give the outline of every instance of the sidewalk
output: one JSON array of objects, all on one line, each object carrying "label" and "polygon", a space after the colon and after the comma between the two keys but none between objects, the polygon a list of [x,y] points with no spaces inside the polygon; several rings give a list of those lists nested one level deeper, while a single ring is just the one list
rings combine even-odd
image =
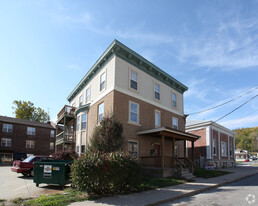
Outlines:
[{"label": "sidewalk", "polygon": [[125,205],[129,206],[130,205],[136,206],[149,205],[155,205],[175,200],[176,199],[192,195],[214,188],[223,185],[231,183],[256,174],[258,173],[258,166],[251,166],[246,165],[242,166],[239,166],[232,168],[221,169],[219,170],[232,172],[234,173],[213,178],[206,179],[200,178],[195,178],[195,182],[191,182],[175,186],[157,189],[144,192],[127,195],[123,195],[103,198],[93,201],[76,202],[69,205],[73,206],[81,206],[85,205],[94,206],[121,205],[120,206]]}]

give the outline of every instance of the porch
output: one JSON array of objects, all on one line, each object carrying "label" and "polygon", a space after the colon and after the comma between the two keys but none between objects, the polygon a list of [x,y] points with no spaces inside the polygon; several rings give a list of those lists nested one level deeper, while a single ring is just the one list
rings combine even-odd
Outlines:
[{"label": "porch", "polygon": [[[188,159],[186,156],[186,141],[190,141],[192,145],[192,148],[194,148],[194,142],[200,137],[195,135],[188,133],[180,131],[167,127],[159,128],[137,132],[140,137],[141,146],[140,151],[140,157],[145,174],[148,175],[165,177],[172,176],[182,176],[184,168],[193,174],[194,168],[194,150],[191,151],[191,154],[188,154]],[[148,155],[145,154],[149,151]]]}]

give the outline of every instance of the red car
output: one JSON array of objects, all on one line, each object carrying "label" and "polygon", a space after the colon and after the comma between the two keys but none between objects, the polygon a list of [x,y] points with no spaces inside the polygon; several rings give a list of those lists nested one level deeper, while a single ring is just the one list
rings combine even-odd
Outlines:
[{"label": "red car", "polygon": [[245,159],[244,162],[249,162],[249,159]]},{"label": "red car", "polygon": [[11,171],[19,173],[21,173],[25,176],[34,176],[33,165],[34,162],[36,161],[40,161],[49,160],[53,159],[53,158],[46,156],[31,156],[22,161],[16,160],[13,162],[13,166],[11,167]]}]

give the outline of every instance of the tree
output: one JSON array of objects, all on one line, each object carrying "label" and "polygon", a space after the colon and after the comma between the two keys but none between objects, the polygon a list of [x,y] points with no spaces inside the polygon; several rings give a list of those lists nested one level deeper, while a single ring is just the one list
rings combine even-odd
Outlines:
[{"label": "tree", "polygon": [[29,120],[41,122],[46,122],[50,120],[49,114],[39,107],[36,108],[32,102],[28,101],[20,101],[16,100],[12,103],[16,106],[13,107],[16,119],[17,118]]},{"label": "tree", "polygon": [[258,151],[258,146],[257,142],[258,134],[258,127],[253,127],[255,128],[243,128],[234,130],[232,131],[236,133],[235,138],[236,149],[237,148],[242,149],[250,151]]},{"label": "tree", "polygon": [[91,151],[99,151],[107,153],[118,151],[123,149],[124,143],[123,131],[123,127],[121,123],[118,121],[114,115],[110,116],[112,117],[104,117],[100,123],[100,125],[95,127],[93,134],[90,141],[90,145],[88,149]]}]

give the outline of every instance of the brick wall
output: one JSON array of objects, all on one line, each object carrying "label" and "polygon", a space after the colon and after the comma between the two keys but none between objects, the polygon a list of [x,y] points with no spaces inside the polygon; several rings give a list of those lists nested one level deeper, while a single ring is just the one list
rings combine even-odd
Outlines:
[{"label": "brick wall", "polygon": [[[199,156],[205,156],[206,158],[206,129],[204,128],[202,129],[191,131],[189,131],[189,133],[200,136],[202,138],[199,138],[196,142],[195,140],[194,146],[195,150],[194,151],[195,157],[193,158],[198,159],[201,157]],[[191,142],[188,141],[187,147],[188,149],[188,157],[191,157],[192,151],[191,152],[192,148]]]}]

